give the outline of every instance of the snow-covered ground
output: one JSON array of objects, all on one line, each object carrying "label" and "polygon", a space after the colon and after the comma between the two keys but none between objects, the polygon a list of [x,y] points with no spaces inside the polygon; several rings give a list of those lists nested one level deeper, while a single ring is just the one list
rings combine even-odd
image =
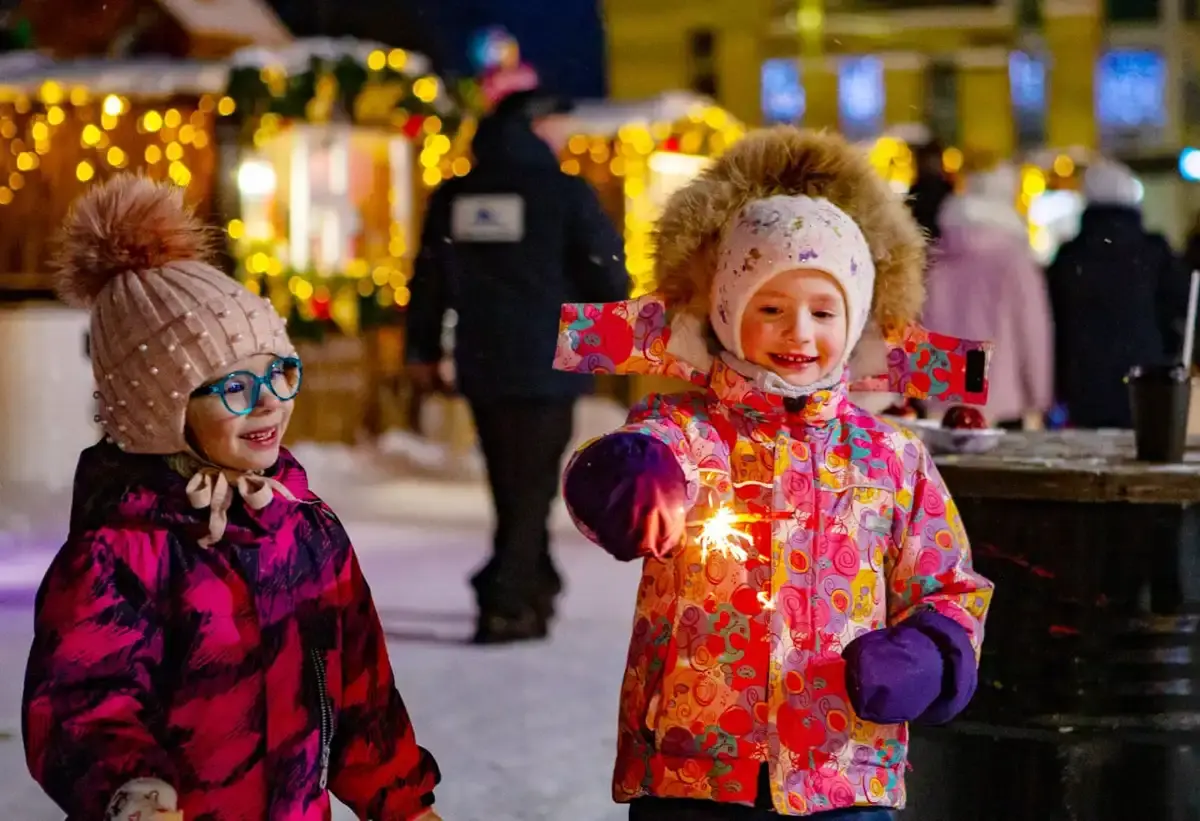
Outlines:
[{"label": "snow-covered ground", "polygon": [[[487,555],[490,513],[486,489],[478,478],[459,478],[465,471],[447,470],[433,447],[416,456],[401,436],[381,459],[352,449],[300,447],[295,451],[308,468],[314,488],[332,503],[353,537],[389,635],[393,666],[421,742],[435,753],[445,777],[437,803],[447,821],[562,821],[616,821],[626,816],[608,797],[614,749],[616,707],[638,570],[614,561],[576,535],[560,505],[555,512],[556,553],[569,584],[562,615],[551,641],[527,646],[477,649],[464,643],[472,631],[473,603],[464,580]],[[9,674],[0,678],[0,818],[18,821],[60,821],[62,814],[27,775],[22,754],[19,708],[21,677],[29,642],[32,594],[65,528],[66,500],[53,491],[17,497],[11,489],[0,498],[0,655]],[[621,422],[610,410],[584,419],[576,439],[585,438]],[[352,819],[344,809],[335,814],[336,821]]]}]

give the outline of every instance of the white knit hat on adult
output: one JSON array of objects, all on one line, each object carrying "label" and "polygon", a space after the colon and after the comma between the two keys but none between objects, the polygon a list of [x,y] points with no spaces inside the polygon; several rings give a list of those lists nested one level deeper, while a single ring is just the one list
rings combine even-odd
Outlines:
[{"label": "white knit hat on adult", "polygon": [[1020,187],[1019,173],[1012,163],[1002,163],[992,168],[967,174],[963,193],[968,196],[990,201],[1002,202],[1015,206]]},{"label": "white knit hat on adult", "polygon": [[1101,160],[1089,166],[1084,175],[1083,188],[1086,201],[1092,205],[1122,206],[1132,208],[1140,208],[1144,190],[1130,168],[1120,163],[1108,160]]}]

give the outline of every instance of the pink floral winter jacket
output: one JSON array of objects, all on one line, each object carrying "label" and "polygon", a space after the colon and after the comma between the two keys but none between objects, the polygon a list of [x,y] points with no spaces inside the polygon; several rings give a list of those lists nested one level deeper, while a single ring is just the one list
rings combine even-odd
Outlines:
[{"label": "pink floral winter jacket", "polygon": [[363,820],[405,821],[425,811],[439,777],[434,759],[418,745],[394,681],[379,620],[347,535],[329,508],[309,491],[304,471],[285,450],[273,475],[300,501],[279,498],[257,512],[235,501],[225,538],[209,549],[198,547],[196,537],[207,532],[207,514],[188,507],[184,481],[159,457],[126,455],[110,445],[96,445],[80,457],[69,537],[47,574],[37,597],[35,635],[25,682],[24,733],[29,770],[72,821],[101,820],[116,789],[135,778],[157,778],[176,788],[185,821],[328,821],[332,814],[326,785]]},{"label": "pink floral winter jacket", "polygon": [[[856,715],[848,698],[843,652],[854,638],[931,609],[963,627],[977,657],[992,585],[972,570],[968,542],[956,509],[925,447],[911,432],[851,405],[842,386],[798,402],[762,392],[718,358],[702,392],[651,396],[631,412],[627,426],[605,438],[639,434],[669,446],[687,482],[687,498],[695,500],[700,484],[712,488],[746,523],[747,557],[726,556],[689,542],[665,560],[645,559],[621,699],[614,797],[620,802],[647,795],[753,804],[760,765],[769,763],[774,811],[799,816],[847,806],[903,807],[907,724],[874,724]],[[661,358],[641,333],[615,333],[620,322],[609,306],[587,306],[596,316],[564,315],[568,330],[560,340],[559,365],[628,373],[644,365],[623,365],[626,357]],[[589,450],[586,445],[567,470],[568,487]],[[583,531],[603,544],[572,508]]]}]

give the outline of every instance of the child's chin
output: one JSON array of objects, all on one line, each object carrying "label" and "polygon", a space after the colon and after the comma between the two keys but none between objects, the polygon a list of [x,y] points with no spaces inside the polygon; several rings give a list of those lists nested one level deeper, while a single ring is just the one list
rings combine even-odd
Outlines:
[{"label": "child's chin", "polygon": [[805,374],[783,373],[779,374],[784,381],[795,387],[807,387],[817,382],[820,378],[820,374],[809,375]]},{"label": "child's chin", "polygon": [[795,387],[807,387],[819,381],[823,375],[818,367],[814,366],[805,368],[800,370],[788,370],[772,366],[768,368],[787,383]]}]

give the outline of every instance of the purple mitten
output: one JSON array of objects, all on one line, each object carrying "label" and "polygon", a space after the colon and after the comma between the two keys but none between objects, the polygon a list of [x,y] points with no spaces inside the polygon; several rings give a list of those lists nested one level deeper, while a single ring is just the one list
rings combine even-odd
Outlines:
[{"label": "purple mitten", "polygon": [[597,440],[578,455],[566,475],[563,488],[564,498],[576,519],[595,534],[600,544],[618,560],[628,561],[651,555],[661,555],[674,546],[682,536],[686,504],[686,481],[681,467],[669,447],[653,437],[638,433],[618,432]]},{"label": "purple mitten", "polygon": [[890,628],[869,632],[851,642],[844,651],[847,690],[852,707],[859,717],[878,724],[896,724],[914,720],[924,714],[939,696],[943,675],[943,663],[937,646],[932,639],[915,627],[903,623]]},{"label": "purple mitten", "polygon": [[917,720],[926,724],[942,724],[950,721],[966,708],[974,694],[977,686],[978,674],[976,656],[967,631],[955,621],[932,610],[924,610],[905,620],[904,625],[910,625],[932,640],[939,650],[943,667],[943,675],[939,695]]}]

